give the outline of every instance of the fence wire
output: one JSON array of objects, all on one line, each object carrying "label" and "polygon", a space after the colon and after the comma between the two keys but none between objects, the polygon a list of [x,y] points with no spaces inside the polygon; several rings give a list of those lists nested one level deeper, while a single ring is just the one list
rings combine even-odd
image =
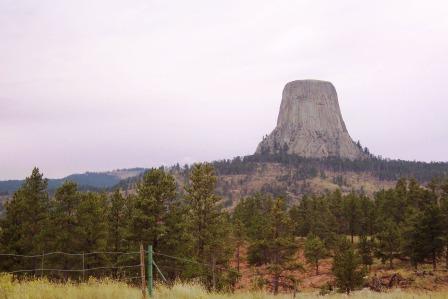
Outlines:
[{"label": "fence wire", "polygon": [[137,251],[135,252],[112,252],[108,251],[102,252],[96,252],[76,253],[70,253],[58,251],[54,251],[56,252],[42,253],[43,254],[29,255],[16,254],[6,253],[0,253],[0,256],[22,257],[27,258],[32,258],[43,257],[53,255],[57,255],[78,256],[86,256],[93,255],[105,254],[109,254],[130,255],[139,254],[141,253]]},{"label": "fence wire", "polygon": [[[84,268],[84,259],[89,256],[100,255],[125,255],[123,256],[140,255],[139,251],[126,252],[100,251],[80,253],[73,253],[57,251],[31,255],[8,253],[0,253],[0,257],[21,258],[29,259],[36,258],[42,258],[42,263],[40,268],[22,269],[4,272],[10,274],[30,273],[34,272],[43,277],[43,272],[79,273],[83,275],[83,281],[84,279],[84,274],[88,274],[89,272],[103,270],[125,270],[129,269],[140,268],[141,264],[117,266],[102,266],[89,268],[77,269],[45,268],[43,263],[45,257],[58,255],[82,257]],[[228,268],[223,267],[205,263],[183,257],[175,256],[158,252],[152,252],[156,256],[191,264],[199,265],[219,271],[236,271],[236,269]],[[182,271],[182,267],[175,267],[172,265],[160,265],[160,269],[155,262],[154,265],[161,275],[164,281],[167,279],[162,275],[163,268],[170,269],[168,270]],[[118,280],[131,281],[143,278],[140,276],[133,276],[131,277],[123,277]],[[143,251],[147,254],[149,251]],[[54,261],[49,261],[50,263],[54,263]]]},{"label": "fence wire", "polygon": [[[124,265],[99,266],[88,268],[84,268],[85,258],[90,256],[99,255],[120,255],[126,256],[135,255],[139,255],[140,251],[128,252],[96,251],[95,252],[73,253],[57,251],[31,255],[9,253],[0,253],[0,257],[32,259],[42,259],[41,267],[25,269],[20,269],[2,272],[13,275],[29,273],[35,273],[39,276],[44,276],[44,273],[54,272],[61,273],[77,273],[82,276],[78,277],[84,281],[84,275],[89,274],[94,271],[112,270],[125,271],[140,268],[142,264]],[[57,256],[57,255],[78,257],[82,259],[83,268],[71,269],[53,267],[45,268],[44,265],[44,257]],[[130,282],[131,283],[138,278],[143,278],[140,276],[130,276],[132,277],[122,276],[122,275],[127,273],[122,271],[116,280]],[[135,271],[127,272],[129,274],[137,274]],[[46,261],[52,263],[55,261]]]}]

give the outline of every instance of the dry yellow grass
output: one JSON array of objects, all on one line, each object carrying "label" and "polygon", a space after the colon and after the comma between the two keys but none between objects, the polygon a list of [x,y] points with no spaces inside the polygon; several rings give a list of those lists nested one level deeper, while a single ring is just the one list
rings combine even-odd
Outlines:
[{"label": "dry yellow grass", "polygon": [[[139,289],[131,287],[123,283],[110,280],[90,280],[86,283],[80,284],[69,283],[61,284],[52,283],[44,279],[32,280],[20,282],[13,282],[10,275],[0,275],[0,299],[82,299],[97,299],[101,298],[114,299],[126,299],[141,298],[141,293]],[[208,293],[201,285],[178,283],[172,289],[165,286],[157,286],[154,298],[157,299],[260,299],[288,299],[292,298],[292,294],[286,294],[274,296],[265,292],[245,292],[233,294],[223,293]],[[427,293],[403,292],[397,290],[390,293],[376,293],[365,290],[355,292],[349,296],[342,294],[335,294],[326,296],[330,299],[348,298],[359,299],[415,299],[419,298],[444,299],[448,299],[448,293],[438,292]],[[316,293],[299,293],[296,298],[313,299],[323,298]]]},{"label": "dry yellow grass", "polygon": [[129,286],[127,284],[109,280],[97,280],[91,279],[86,283],[81,284],[69,283],[60,284],[52,283],[45,279],[30,280],[21,282],[13,282],[10,275],[0,275],[0,299],[98,299],[102,298],[117,299],[141,299],[141,294],[140,290]]}]

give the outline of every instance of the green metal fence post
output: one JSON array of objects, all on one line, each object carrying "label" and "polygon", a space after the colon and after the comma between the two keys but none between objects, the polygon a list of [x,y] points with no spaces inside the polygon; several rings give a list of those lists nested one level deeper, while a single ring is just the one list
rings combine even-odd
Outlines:
[{"label": "green metal fence post", "polygon": [[152,245],[148,245],[148,267],[147,265],[148,271],[147,285],[149,296],[152,297],[153,295],[153,250]]}]

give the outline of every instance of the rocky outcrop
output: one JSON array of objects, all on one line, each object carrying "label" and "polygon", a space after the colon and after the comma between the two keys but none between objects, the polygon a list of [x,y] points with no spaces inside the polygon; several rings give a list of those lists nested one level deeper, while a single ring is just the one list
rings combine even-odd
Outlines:
[{"label": "rocky outcrop", "polygon": [[300,80],[287,83],[284,88],[281,105],[276,128],[270,135],[264,138],[257,148],[257,153],[272,153],[284,151],[290,154],[295,154],[306,157],[315,157],[319,158],[333,156],[351,159],[351,160],[363,158],[366,156],[360,147],[353,142],[347,130],[341,114],[336,91],[334,87],[330,82],[314,80]]}]

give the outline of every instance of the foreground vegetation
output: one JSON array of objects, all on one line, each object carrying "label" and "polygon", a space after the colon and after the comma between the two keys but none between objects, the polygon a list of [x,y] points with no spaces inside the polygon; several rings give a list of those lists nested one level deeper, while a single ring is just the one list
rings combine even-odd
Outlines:
[{"label": "foreground vegetation", "polygon": [[[378,259],[392,269],[403,262],[417,269],[429,262],[434,270],[448,267],[448,180],[434,179],[426,186],[422,186],[415,180],[400,179],[394,189],[380,191],[372,199],[361,193],[343,194],[339,191],[318,195],[305,196],[299,203],[288,202],[288,198],[259,194],[240,199],[233,210],[226,210],[222,205],[222,200],[216,193],[217,178],[211,164],[198,164],[191,168],[182,190],[172,175],[161,169],[152,169],[145,174],[131,195],[120,190],[110,193],[82,192],[74,182],[65,182],[52,196],[48,192],[48,182],[36,168],[7,203],[4,218],[0,220],[0,253],[16,254],[0,258],[0,271],[9,272],[26,269],[27,271],[14,274],[19,278],[24,275],[38,275],[54,281],[71,281],[85,282],[85,269],[89,269],[87,276],[98,277],[130,278],[138,275],[139,254],[110,255],[103,252],[138,252],[141,243],[153,245],[156,261],[168,281],[198,281],[208,289],[231,292],[235,290],[244,273],[240,266],[242,262],[247,263],[257,278],[247,283],[254,287],[267,289],[275,294],[297,290],[300,285],[299,275],[307,268],[312,268],[317,276],[322,259],[331,259],[331,279],[329,288],[348,293],[365,285],[364,278]],[[305,254],[306,262],[299,259],[301,251]],[[61,251],[65,254],[41,254]]]},{"label": "foreground vegetation", "polygon": [[27,280],[20,282],[14,282],[11,275],[0,275],[0,299],[79,299],[83,298],[96,299],[104,298],[113,299],[141,299],[142,295],[140,290],[122,283],[110,280],[105,280],[99,281],[92,279],[86,283],[78,284],[67,282],[63,284],[52,283],[45,279],[33,280]]},{"label": "foreground vegetation", "polygon": [[[62,284],[52,283],[45,279],[35,280],[27,280],[20,282],[13,282],[10,276],[0,276],[0,299],[43,299],[47,298],[58,299],[85,299],[83,298],[96,299],[104,298],[113,299],[139,299],[143,297],[140,289],[126,285],[125,283],[108,280],[102,280],[100,281],[92,279],[85,283],[75,284],[70,282]],[[196,284],[189,284],[177,283],[171,287],[159,285],[156,289],[154,299],[161,299],[238,299],[282,299],[291,298],[291,295],[280,295],[274,296],[263,291],[239,292],[233,294],[227,293],[215,293],[207,291],[204,287]],[[428,293],[420,292],[407,292],[395,291],[388,293],[376,293],[365,290],[352,293],[350,298],[357,299],[379,298],[384,299],[406,299],[427,298],[442,299],[447,297],[447,293],[434,292]],[[295,297],[300,298],[323,298],[316,293],[300,293]],[[327,298],[347,298],[346,295],[336,294],[330,294]]]}]

